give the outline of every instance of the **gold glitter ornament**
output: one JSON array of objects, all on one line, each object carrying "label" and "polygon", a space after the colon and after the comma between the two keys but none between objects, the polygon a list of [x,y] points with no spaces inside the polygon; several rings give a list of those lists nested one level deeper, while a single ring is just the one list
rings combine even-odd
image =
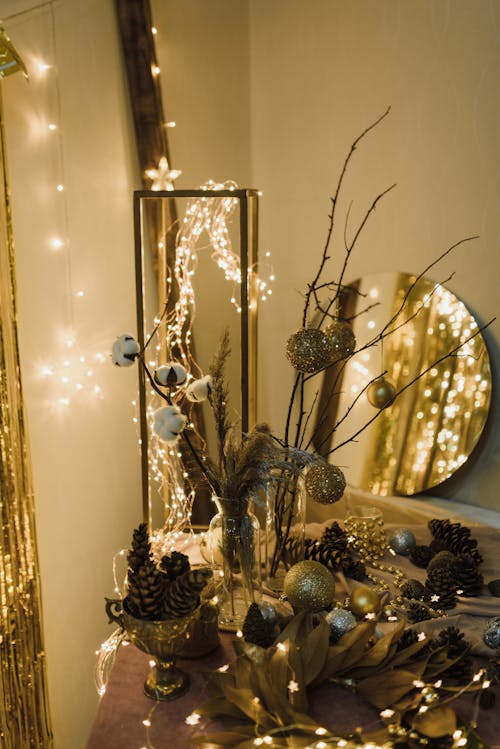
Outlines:
[{"label": "gold glitter ornament", "polygon": [[337,466],[322,462],[311,465],[306,475],[305,484],[306,490],[309,496],[315,501],[321,504],[332,504],[338,501],[343,496],[346,486],[346,481],[343,472]]},{"label": "gold glitter ornament", "polygon": [[325,328],[325,332],[332,342],[334,353],[334,359],[337,360],[343,359],[349,357],[355,349],[356,345],[356,339],[351,326],[348,322],[340,321],[336,321]]},{"label": "gold glitter ornament", "polygon": [[350,602],[349,607],[352,613],[359,617],[365,617],[367,614],[376,613],[380,610],[380,598],[375,590],[366,586],[357,586],[352,592],[350,596]]},{"label": "gold glitter ornament", "polygon": [[326,608],[332,603],[335,593],[335,582],[333,576],[325,566],[318,562],[310,560],[306,560],[297,563],[287,571],[284,581],[284,593],[295,611],[305,610],[311,612],[317,612]]},{"label": "gold glitter ornament", "polygon": [[314,328],[302,328],[291,335],[288,339],[286,346],[286,355],[291,365],[297,370],[302,373],[314,373],[326,368],[331,364],[334,354],[334,347],[331,339],[324,331]]},{"label": "gold glitter ornament", "polygon": [[383,377],[380,377],[369,385],[367,389],[367,398],[370,404],[376,408],[383,409],[390,405],[393,401],[396,393],[394,385],[388,380]]}]

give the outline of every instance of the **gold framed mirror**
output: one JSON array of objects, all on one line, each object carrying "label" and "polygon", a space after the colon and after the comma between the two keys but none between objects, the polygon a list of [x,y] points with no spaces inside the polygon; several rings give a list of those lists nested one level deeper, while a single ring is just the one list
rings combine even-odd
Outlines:
[{"label": "gold framed mirror", "polygon": [[[316,415],[314,448],[324,456],[373,418],[372,422],[357,438],[330,454],[330,460],[343,468],[349,484],[377,495],[414,495],[436,487],[455,473],[470,457],[478,443],[487,421],[491,399],[492,381],[489,355],[477,321],[461,300],[450,290],[426,278],[418,279],[409,273],[377,273],[350,283],[343,298],[339,317],[351,319],[359,350],[400,308],[407,293],[407,301],[391,325],[392,333],[379,346],[358,352],[348,363],[335,387],[336,376],[335,367],[327,370],[323,379]],[[379,393],[363,390],[369,381],[383,374],[385,385]],[[328,429],[359,395],[348,417],[332,435]],[[425,374],[391,403],[391,385],[398,392],[425,370]],[[466,342],[456,355],[443,358],[461,342]]]}]

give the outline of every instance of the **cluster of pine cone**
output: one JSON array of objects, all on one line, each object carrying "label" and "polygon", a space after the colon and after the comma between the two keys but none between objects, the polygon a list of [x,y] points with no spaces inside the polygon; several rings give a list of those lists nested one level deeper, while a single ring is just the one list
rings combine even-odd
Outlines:
[{"label": "cluster of pine cone", "polygon": [[[448,520],[433,519],[428,523],[433,539],[428,546],[416,546],[409,557],[415,565],[427,570],[425,589],[430,605],[442,609],[451,609],[457,604],[457,595],[470,596],[480,596],[484,581],[479,566],[483,560],[478,548],[477,540],[472,537],[471,530],[457,522],[453,523]],[[419,596],[408,596],[406,597],[426,599]],[[437,601],[432,601],[436,596],[440,596]]]},{"label": "cluster of pine cone", "polygon": [[127,595],[124,602],[127,611],[136,618],[155,621],[171,618],[185,617],[194,611],[199,605],[200,593],[212,575],[212,571],[206,568],[191,570],[188,556],[176,551],[164,556],[158,566],[154,563],[146,523],[141,523],[133,533],[132,547],[128,555]]},{"label": "cluster of pine cone", "polygon": [[[448,626],[439,632],[437,636],[428,640],[424,648],[416,653],[415,658],[419,658],[440,649],[446,649],[447,658],[451,661],[451,665],[439,674],[443,678],[449,683],[455,685],[463,685],[469,683],[473,672],[473,661],[470,655],[471,645],[465,638],[464,634],[457,628],[453,626]],[[418,634],[415,630],[407,629],[403,634],[397,644],[398,652],[418,642]]]},{"label": "cluster of pine cone", "polygon": [[[332,571],[342,571],[347,577],[362,582],[366,576],[366,569],[364,564],[354,559],[348,548],[347,534],[335,520],[323,533],[320,539],[305,538],[303,552],[303,559],[318,561]],[[289,537],[286,546],[286,555],[289,565],[299,561],[299,553],[301,549],[301,543],[296,537]]]}]

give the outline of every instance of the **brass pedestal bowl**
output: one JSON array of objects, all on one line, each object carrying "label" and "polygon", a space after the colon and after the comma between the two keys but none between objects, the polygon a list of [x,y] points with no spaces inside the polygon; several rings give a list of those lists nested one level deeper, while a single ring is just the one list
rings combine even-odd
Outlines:
[{"label": "brass pedestal bowl", "polygon": [[175,699],[185,693],[189,686],[189,676],[175,665],[175,654],[183,647],[186,632],[193,618],[195,612],[186,617],[152,621],[137,619],[128,613],[121,600],[106,600],[106,611],[110,621],[114,621],[127,632],[128,638],[136,647],[154,658],[155,664],[145,680],[144,691],[147,696],[153,699],[162,701]]}]

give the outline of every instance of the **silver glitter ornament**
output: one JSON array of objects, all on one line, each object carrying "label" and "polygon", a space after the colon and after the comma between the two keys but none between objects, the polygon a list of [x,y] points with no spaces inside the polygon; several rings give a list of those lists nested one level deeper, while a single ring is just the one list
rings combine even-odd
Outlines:
[{"label": "silver glitter ornament", "polygon": [[394,385],[388,380],[381,376],[369,385],[366,392],[369,403],[376,408],[383,409],[390,405],[394,399],[396,391]]},{"label": "silver glitter ornament", "polygon": [[356,339],[351,326],[348,322],[340,321],[336,321],[325,328],[325,332],[329,337],[331,339],[334,350],[334,358],[336,361],[346,358],[352,354],[356,346]]},{"label": "silver glitter ornament", "polygon": [[408,556],[415,547],[416,545],[416,541],[414,533],[409,528],[397,528],[390,533],[389,542],[391,548],[398,554],[404,556]]},{"label": "silver glitter ornament", "polygon": [[274,625],[278,619],[278,615],[277,611],[275,607],[272,603],[265,601],[260,602],[258,605],[261,613],[265,621],[269,623]]},{"label": "silver glitter ornament", "polygon": [[337,466],[322,462],[313,464],[309,469],[306,476],[305,483],[306,490],[308,494],[312,499],[321,504],[332,504],[338,501],[343,496],[346,486],[346,482],[344,474]]},{"label": "silver glitter ornament", "polygon": [[295,611],[305,610],[312,612],[317,612],[326,608],[332,603],[335,593],[335,583],[332,573],[322,564],[312,560],[304,560],[293,565],[285,575],[284,584],[284,593]]},{"label": "silver glitter ornament", "polygon": [[289,361],[296,370],[302,373],[312,373],[320,371],[330,365],[332,361],[334,353],[333,343],[328,335],[321,330],[314,328],[304,328],[297,331],[290,336],[286,345],[286,355]]},{"label": "silver glitter ornament", "polygon": [[494,617],[487,622],[484,630],[483,639],[486,645],[494,650],[500,649],[500,617]]},{"label": "silver glitter ornament", "polygon": [[341,608],[335,608],[327,613],[325,619],[330,628],[330,641],[336,642],[341,637],[357,625],[357,621],[353,614],[349,611]]}]

